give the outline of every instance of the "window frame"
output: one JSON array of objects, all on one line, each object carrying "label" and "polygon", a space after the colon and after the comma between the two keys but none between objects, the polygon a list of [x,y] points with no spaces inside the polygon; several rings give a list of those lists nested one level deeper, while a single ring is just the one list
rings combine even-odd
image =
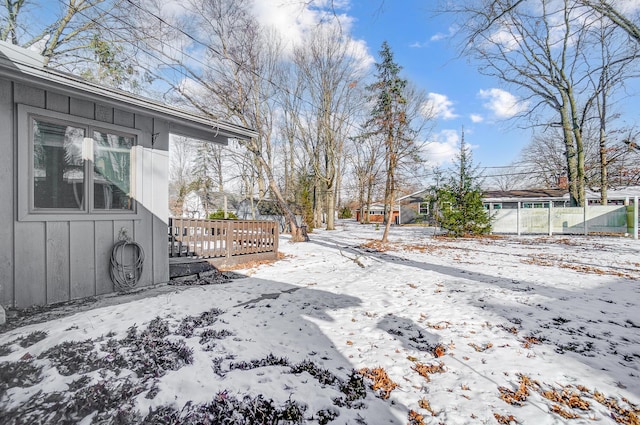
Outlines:
[{"label": "window frame", "polygon": [[[426,201],[423,201],[418,204],[418,215],[425,217],[428,217],[430,213],[430,203]],[[426,211],[426,212],[423,211],[427,210]]]},{"label": "window frame", "polygon": [[[108,123],[26,105],[18,104],[18,129],[17,133],[18,141],[18,221],[89,221],[135,219],[141,219],[141,209],[139,204],[140,194],[140,188],[138,172],[141,168],[139,161],[140,155],[135,154],[144,135],[141,131]],[[133,138],[133,143],[130,153],[130,171],[132,208],[127,210],[95,208],[94,201],[95,194],[93,184],[93,157],[90,161],[84,160],[84,203],[83,208],[78,210],[64,209],[35,208],[34,171],[34,130],[33,125],[34,119],[53,124],[69,125],[85,129],[85,138],[93,139],[93,130]]]}]

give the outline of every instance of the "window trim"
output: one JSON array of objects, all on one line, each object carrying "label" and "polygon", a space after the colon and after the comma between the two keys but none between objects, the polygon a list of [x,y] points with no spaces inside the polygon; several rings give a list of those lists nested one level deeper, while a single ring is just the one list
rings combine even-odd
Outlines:
[{"label": "window trim", "polygon": [[[18,129],[17,133],[18,143],[18,221],[109,221],[127,219],[141,219],[140,190],[142,186],[139,179],[138,170],[142,169],[140,162],[142,156],[136,154],[144,133],[138,130],[80,117],[21,104],[17,104]],[[85,193],[90,194],[85,200],[86,207],[82,210],[50,209],[35,209],[33,181],[34,177],[33,155],[34,151],[33,128],[32,121],[33,117],[48,122],[87,128],[85,137],[92,137],[92,130],[105,131],[115,134],[134,138],[134,142],[131,152],[131,197],[133,201],[133,208],[129,210],[106,210],[93,208],[93,187],[88,187]],[[93,173],[91,165],[88,172]]]}]

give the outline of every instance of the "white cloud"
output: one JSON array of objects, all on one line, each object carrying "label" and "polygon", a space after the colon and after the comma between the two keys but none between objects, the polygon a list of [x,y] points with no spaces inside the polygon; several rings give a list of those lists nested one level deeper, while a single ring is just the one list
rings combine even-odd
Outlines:
[{"label": "white cloud", "polygon": [[450,38],[454,36],[457,30],[457,28],[453,26],[450,26],[447,33],[439,32],[430,37],[430,41],[439,41],[441,40]]},{"label": "white cloud", "polygon": [[349,33],[353,23],[353,18],[342,11],[348,7],[348,2],[340,1],[329,2],[321,0],[308,2],[284,2],[280,0],[253,0],[253,11],[260,24],[269,27],[275,28],[290,45],[289,48],[300,43],[306,34],[315,30],[321,24],[332,22],[339,26],[342,31]]},{"label": "white cloud", "polygon": [[428,94],[427,107],[432,109],[433,115],[441,118],[445,120],[453,119],[458,117],[458,115],[454,113],[453,102],[445,95],[432,92]]},{"label": "white cloud", "polygon": [[470,118],[473,123],[479,123],[484,121],[484,117],[482,115],[478,114],[470,114]]},{"label": "white cloud", "polygon": [[461,136],[457,130],[449,129],[444,129],[433,136],[433,140],[426,144],[423,150],[423,156],[430,165],[434,166],[449,162],[453,159],[459,150],[458,145]]},{"label": "white cloud", "polygon": [[502,46],[503,50],[510,51],[517,50],[521,41],[521,37],[517,34],[511,31],[510,32],[507,28],[503,28],[493,33],[489,38],[487,46],[496,45]]},{"label": "white cloud", "polygon": [[482,105],[491,111],[496,118],[501,119],[508,119],[526,111],[529,107],[529,103],[525,101],[521,101],[517,97],[506,91],[498,88],[493,88],[485,90],[480,90],[477,97],[488,100]]}]

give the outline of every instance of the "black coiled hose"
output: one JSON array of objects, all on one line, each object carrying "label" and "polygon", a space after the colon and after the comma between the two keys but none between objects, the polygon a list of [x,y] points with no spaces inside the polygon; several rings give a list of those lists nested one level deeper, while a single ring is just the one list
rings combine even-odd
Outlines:
[{"label": "black coiled hose", "polygon": [[[123,291],[129,290],[135,286],[141,277],[145,257],[143,248],[136,242],[124,240],[120,240],[113,246],[110,263],[110,276],[112,281],[118,290]],[[132,259],[130,263],[125,262],[125,252],[129,246],[133,251],[130,258]]]}]

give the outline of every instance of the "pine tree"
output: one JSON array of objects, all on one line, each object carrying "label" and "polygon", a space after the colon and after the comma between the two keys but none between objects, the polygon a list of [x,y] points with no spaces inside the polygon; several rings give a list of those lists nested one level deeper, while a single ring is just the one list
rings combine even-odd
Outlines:
[{"label": "pine tree", "polygon": [[407,81],[399,76],[401,68],[394,60],[393,53],[385,40],[379,52],[380,62],[375,64],[377,71],[377,81],[367,87],[375,103],[371,113],[371,119],[366,125],[371,130],[369,134],[379,136],[384,140],[385,150],[386,177],[385,192],[385,213],[386,225],[381,242],[387,242],[389,230],[393,215],[393,206],[395,202],[396,182],[396,172],[398,165],[398,153],[400,144],[407,138],[406,134],[410,131],[405,110],[406,99],[402,96],[407,85]]},{"label": "pine tree", "polygon": [[437,193],[438,205],[440,213],[440,223],[442,228],[457,237],[467,235],[474,235],[490,233],[491,227],[491,219],[482,204],[481,176],[473,162],[472,156],[469,146],[465,144],[463,129],[459,152],[454,163],[455,167],[448,181]]}]

